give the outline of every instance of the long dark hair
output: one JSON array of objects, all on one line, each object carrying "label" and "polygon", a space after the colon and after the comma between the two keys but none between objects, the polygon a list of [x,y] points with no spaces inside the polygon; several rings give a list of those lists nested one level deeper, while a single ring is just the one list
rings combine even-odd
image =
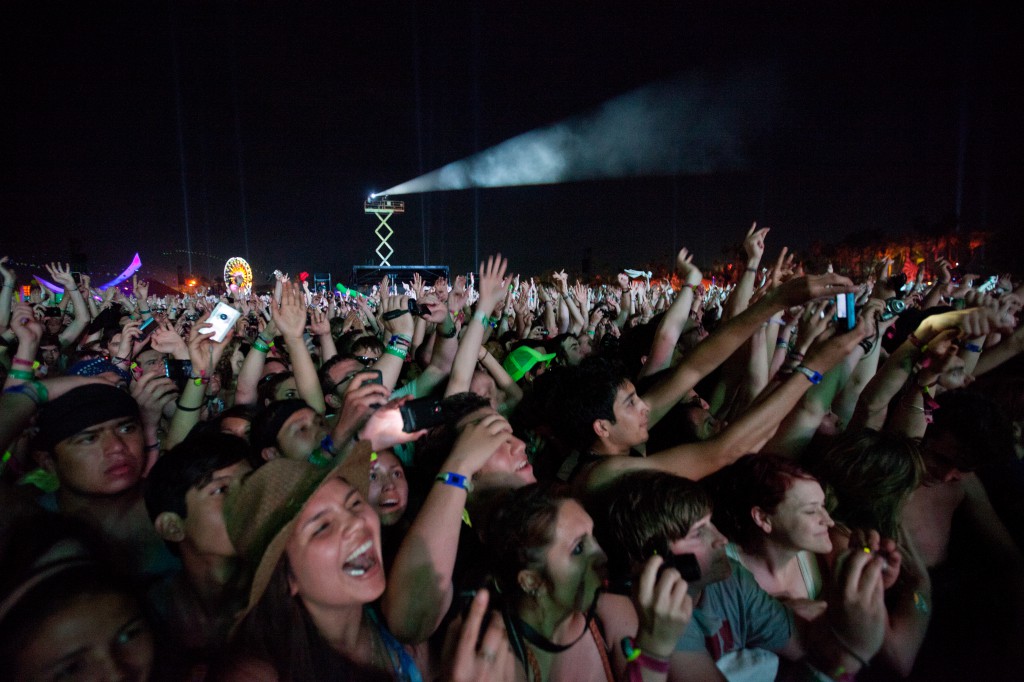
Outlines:
[{"label": "long dark hair", "polygon": [[262,597],[248,614],[238,624],[232,636],[226,663],[243,658],[255,658],[271,665],[283,681],[298,682],[317,679],[337,681],[390,680],[390,675],[358,665],[333,648],[322,636],[299,597],[291,595],[288,578],[290,569],[286,553],[278,562]]}]

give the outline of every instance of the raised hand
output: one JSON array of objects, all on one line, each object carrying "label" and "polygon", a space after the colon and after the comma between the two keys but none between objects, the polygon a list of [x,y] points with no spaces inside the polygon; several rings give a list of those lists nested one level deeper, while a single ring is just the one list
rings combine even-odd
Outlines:
[{"label": "raised hand", "polygon": [[188,357],[188,347],[186,342],[180,335],[169,323],[165,321],[152,333],[150,345],[153,349],[166,354],[170,354],[179,359],[184,359]]},{"label": "raised hand", "polygon": [[280,305],[272,308],[272,316],[281,335],[291,339],[301,338],[305,329],[306,308],[305,299],[300,287],[295,284],[287,283],[283,285]]},{"label": "raised hand", "polygon": [[140,308],[145,309],[149,306],[147,306],[150,285],[148,281],[133,280],[133,284],[134,294]]},{"label": "raised hand", "polygon": [[479,302],[478,309],[489,315],[494,308],[503,298],[507,290],[508,280],[505,276],[508,261],[499,254],[490,257],[480,264],[478,289],[479,293]]},{"label": "raised hand", "polygon": [[77,290],[77,286],[71,273],[70,266],[54,262],[45,266],[48,272],[55,283],[60,284],[68,293],[72,290]]},{"label": "raised hand", "polygon": [[0,272],[6,285],[13,285],[16,279],[16,275],[14,271],[8,267],[9,257],[4,255],[0,260]]},{"label": "raised hand", "polygon": [[155,430],[159,424],[164,408],[177,399],[178,389],[172,380],[156,372],[149,372],[141,375],[131,382],[130,393],[139,405],[140,419],[144,426]]},{"label": "raised hand", "polygon": [[449,677],[450,682],[510,682],[516,678],[516,666],[503,621],[498,612],[493,613],[485,632],[481,633],[484,615],[487,611],[489,596],[487,589],[481,589],[475,595],[460,634]]},{"label": "raised hand", "polygon": [[187,343],[189,356],[193,367],[193,372],[198,374],[204,371],[209,375],[217,365],[234,334],[234,328],[230,329],[224,339],[219,342],[213,341],[211,333],[203,333],[202,329],[208,321],[210,312],[206,312],[192,327]]},{"label": "raised hand", "polygon": [[27,348],[37,348],[44,330],[42,323],[36,317],[32,307],[28,303],[20,302],[13,307],[10,323],[10,327],[21,345]]},{"label": "raised hand", "polygon": [[314,336],[324,336],[331,333],[330,322],[326,313],[317,308],[310,310],[310,323],[307,328],[310,334]]},{"label": "raised hand", "polygon": [[771,228],[765,228],[757,229],[756,220],[747,232],[743,243],[743,247],[748,259],[748,263],[759,263],[763,255],[765,248],[765,238]]},{"label": "raised hand", "polygon": [[633,600],[640,621],[636,639],[636,643],[642,651],[647,651],[660,658],[669,658],[678,640],[684,633],[692,617],[693,602],[687,591],[688,585],[675,568],[667,568],[659,573],[664,561],[661,556],[655,555],[648,560],[641,573]]}]

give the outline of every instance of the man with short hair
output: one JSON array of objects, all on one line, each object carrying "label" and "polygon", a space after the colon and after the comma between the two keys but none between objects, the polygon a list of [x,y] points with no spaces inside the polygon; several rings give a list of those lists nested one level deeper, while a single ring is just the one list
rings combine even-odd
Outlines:
[{"label": "man with short hair", "polygon": [[239,595],[231,593],[230,585],[236,574],[236,552],[228,537],[222,510],[228,487],[252,470],[245,458],[249,447],[244,440],[228,434],[209,432],[191,436],[162,456],[152,468],[145,484],[145,503],[155,529],[171,551],[181,558],[184,570],[169,580],[161,583],[151,592],[150,598],[165,625],[167,633],[181,649],[207,660],[226,640],[235,613],[240,605]]}]

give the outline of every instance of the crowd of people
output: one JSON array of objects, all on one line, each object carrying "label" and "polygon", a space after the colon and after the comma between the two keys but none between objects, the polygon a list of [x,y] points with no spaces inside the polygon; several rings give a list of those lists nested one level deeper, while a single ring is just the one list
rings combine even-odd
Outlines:
[{"label": "crowd of people", "polygon": [[[686,248],[678,253],[670,280],[622,271],[612,283],[574,281],[563,271],[528,277],[494,254],[469,278],[383,282],[365,291],[315,291],[279,272],[272,291],[236,286],[156,297],[139,277],[129,290],[97,289],[59,262],[46,268],[57,293],[0,262],[0,438],[4,452],[0,481],[0,678],[11,680],[630,680],[759,680],[1019,679],[1024,613],[1022,386],[1024,284],[1012,275],[962,275],[940,258],[907,277],[900,264],[881,259],[864,272],[809,272],[792,253],[764,262],[768,228],[748,229],[734,282],[707,282]],[[238,311],[237,321],[218,334],[221,303]]]}]

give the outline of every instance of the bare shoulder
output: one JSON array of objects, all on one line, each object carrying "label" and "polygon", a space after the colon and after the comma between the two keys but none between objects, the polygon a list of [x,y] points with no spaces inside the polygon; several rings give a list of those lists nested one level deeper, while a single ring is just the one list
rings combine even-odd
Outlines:
[{"label": "bare shoulder", "polygon": [[622,638],[636,636],[639,623],[633,602],[627,596],[606,593],[602,593],[598,600],[596,611],[598,617],[603,627],[604,634],[610,644],[617,644]]}]

